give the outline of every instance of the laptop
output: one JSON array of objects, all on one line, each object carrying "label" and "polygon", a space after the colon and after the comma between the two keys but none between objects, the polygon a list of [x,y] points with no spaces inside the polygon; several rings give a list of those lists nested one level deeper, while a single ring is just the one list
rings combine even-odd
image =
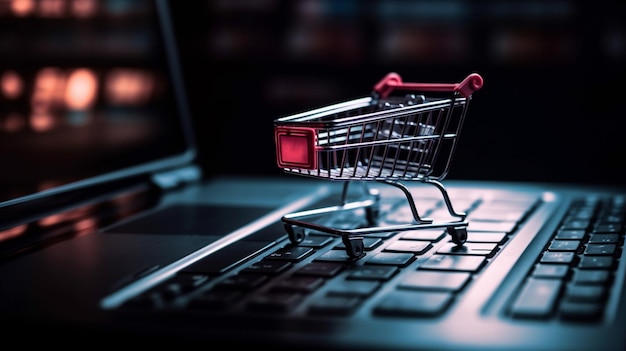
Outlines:
[{"label": "laptop", "polygon": [[[36,340],[66,346],[103,345],[234,347],[240,346],[279,349],[370,350],[562,350],[623,349],[626,344],[626,261],[622,259],[626,190],[618,186],[447,179],[445,175],[431,176],[430,162],[405,163],[403,170],[413,172],[419,181],[396,180],[394,172],[375,177],[356,175],[356,163],[350,163],[353,173],[331,173],[330,149],[310,152],[312,140],[347,142],[366,134],[392,136],[407,128],[420,129],[408,147],[387,142],[388,150],[371,158],[373,167],[401,163],[411,153],[428,155],[436,128],[425,120],[351,127],[341,123],[374,117],[366,111],[347,117],[337,111],[341,106],[303,114],[276,116],[275,134],[266,136],[278,149],[271,157],[280,175],[210,174],[201,165],[196,138],[204,132],[215,136],[226,131],[207,130],[197,134],[192,122],[168,2],[162,1],[102,1],[96,2],[0,2],[3,31],[0,49],[14,53],[2,56],[0,112],[1,129],[0,308],[3,342]],[[482,81],[450,106],[450,98],[428,101],[418,97],[394,103],[392,111],[418,107],[429,111],[468,106],[467,119],[473,117],[470,101],[480,99]],[[235,139],[231,147],[216,151],[241,160],[253,147]],[[342,127],[338,130],[317,135],[315,125]],[[376,97],[366,95],[356,102],[370,106]],[[444,167],[454,164],[453,152],[448,149]],[[454,139],[459,129],[439,137]],[[344,154],[355,156],[352,148]]]}]

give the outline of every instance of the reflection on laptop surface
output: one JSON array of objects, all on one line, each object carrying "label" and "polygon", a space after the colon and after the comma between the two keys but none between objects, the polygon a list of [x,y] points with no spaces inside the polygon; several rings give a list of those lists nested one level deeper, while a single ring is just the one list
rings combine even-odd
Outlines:
[{"label": "reflection on laptop surface", "polygon": [[[8,340],[26,331],[52,342],[81,345],[83,335],[111,346],[123,343],[224,345],[300,349],[392,350],[439,349],[497,350],[542,349],[559,350],[624,349],[626,262],[622,259],[626,189],[611,186],[449,179],[422,180],[432,163],[408,161],[409,154],[428,155],[437,136],[454,136],[453,132],[441,133],[432,111],[465,105],[470,100],[405,100],[392,108],[401,115],[375,120],[378,111],[361,111],[355,116],[285,114],[266,121],[271,153],[246,156],[270,159],[277,175],[221,174],[220,159],[242,160],[241,153],[268,149],[247,145],[200,152],[198,137],[206,135],[201,116],[192,116],[186,89],[170,10],[177,8],[166,1],[42,1],[0,1],[2,64],[0,68],[0,183],[0,317]],[[214,128],[210,145],[232,142],[222,129]],[[393,182],[399,171],[416,175],[418,181]],[[476,102],[489,97],[489,78],[485,76],[485,91],[475,89]],[[391,143],[410,128],[415,133],[407,143]],[[467,120],[479,120],[486,109],[467,110]],[[368,109],[373,100],[365,85],[361,101]],[[254,134],[253,125],[240,124],[241,135]],[[314,222],[292,215],[314,212]],[[294,164],[304,165],[304,174],[293,174]],[[302,145],[319,141],[313,153]],[[364,149],[345,147],[356,139]],[[422,112],[407,117],[414,104]],[[271,129],[275,120],[278,128],[275,140]],[[319,107],[302,104],[299,111]],[[282,154],[273,147],[292,148]],[[356,162],[346,162],[344,157],[356,156]],[[352,167],[335,169],[330,164]]]}]

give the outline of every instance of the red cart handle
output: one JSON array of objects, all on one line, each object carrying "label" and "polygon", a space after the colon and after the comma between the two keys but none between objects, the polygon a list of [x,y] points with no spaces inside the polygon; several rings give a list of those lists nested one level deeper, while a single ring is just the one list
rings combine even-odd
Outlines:
[{"label": "red cart handle", "polygon": [[470,97],[474,91],[479,90],[483,84],[483,79],[478,73],[473,73],[467,76],[462,82],[454,84],[442,83],[403,83],[401,77],[396,73],[393,72],[388,74],[379,82],[374,87],[374,91],[378,93],[381,98],[386,98],[393,90],[398,88],[403,89],[419,91],[453,92],[458,92],[466,98]]}]

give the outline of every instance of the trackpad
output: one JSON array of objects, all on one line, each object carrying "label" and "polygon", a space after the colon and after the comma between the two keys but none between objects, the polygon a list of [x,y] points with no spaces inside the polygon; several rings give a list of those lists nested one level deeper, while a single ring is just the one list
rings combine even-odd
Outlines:
[{"label": "trackpad", "polygon": [[204,205],[195,204],[191,205],[174,205],[160,209],[124,223],[105,229],[106,233],[150,234],[204,235],[221,237],[257,219],[270,212],[274,208],[213,205]]}]

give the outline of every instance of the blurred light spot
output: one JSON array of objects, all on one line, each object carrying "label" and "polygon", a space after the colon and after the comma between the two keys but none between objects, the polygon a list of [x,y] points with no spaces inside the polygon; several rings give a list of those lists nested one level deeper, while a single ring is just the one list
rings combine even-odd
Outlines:
[{"label": "blurred light spot", "polygon": [[45,113],[33,113],[30,118],[30,125],[33,130],[37,132],[42,132],[47,131],[53,128],[55,124],[54,118],[51,114]]},{"label": "blurred light spot", "polygon": [[115,69],[109,73],[106,79],[105,88],[107,101],[113,104],[124,105],[134,105],[141,104],[149,99],[155,87],[154,77],[150,73],[131,69]]},{"label": "blurred light spot", "polygon": [[26,16],[32,13],[35,7],[35,1],[33,0],[13,0],[11,3],[11,10],[15,16],[20,17]]},{"label": "blurred light spot", "polygon": [[18,97],[23,92],[23,88],[24,84],[22,78],[14,71],[6,71],[0,79],[0,84],[2,92],[6,98],[10,99],[14,99]]},{"label": "blurred light spot", "polygon": [[31,102],[32,110],[36,113],[48,112],[56,104],[63,103],[65,79],[63,72],[56,68],[48,67],[40,70],[37,74],[35,80],[34,89]]},{"label": "blurred light spot", "polygon": [[5,241],[9,239],[17,237],[25,233],[28,226],[27,224],[23,224],[4,230],[0,231],[0,242]]},{"label": "blurred light spot", "polygon": [[66,4],[64,0],[40,0],[39,7],[39,12],[42,17],[60,17],[64,16],[65,8],[66,8]]},{"label": "blurred light spot", "polygon": [[12,114],[7,115],[4,121],[3,126],[4,124],[4,129],[7,133],[11,133],[20,131],[21,130],[25,127],[26,123],[25,119],[20,115],[16,113],[12,113]]},{"label": "blurred light spot", "polygon": [[77,17],[82,18],[92,17],[97,13],[98,9],[98,3],[94,0],[73,0],[70,5],[72,14]]},{"label": "blurred light spot", "polygon": [[96,99],[98,87],[98,80],[93,71],[86,69],[77,69],[69,74],[66,84],[65,97],[65,104],[69,109],[78,110],[82,110],[87,109],[92,106]]}]

